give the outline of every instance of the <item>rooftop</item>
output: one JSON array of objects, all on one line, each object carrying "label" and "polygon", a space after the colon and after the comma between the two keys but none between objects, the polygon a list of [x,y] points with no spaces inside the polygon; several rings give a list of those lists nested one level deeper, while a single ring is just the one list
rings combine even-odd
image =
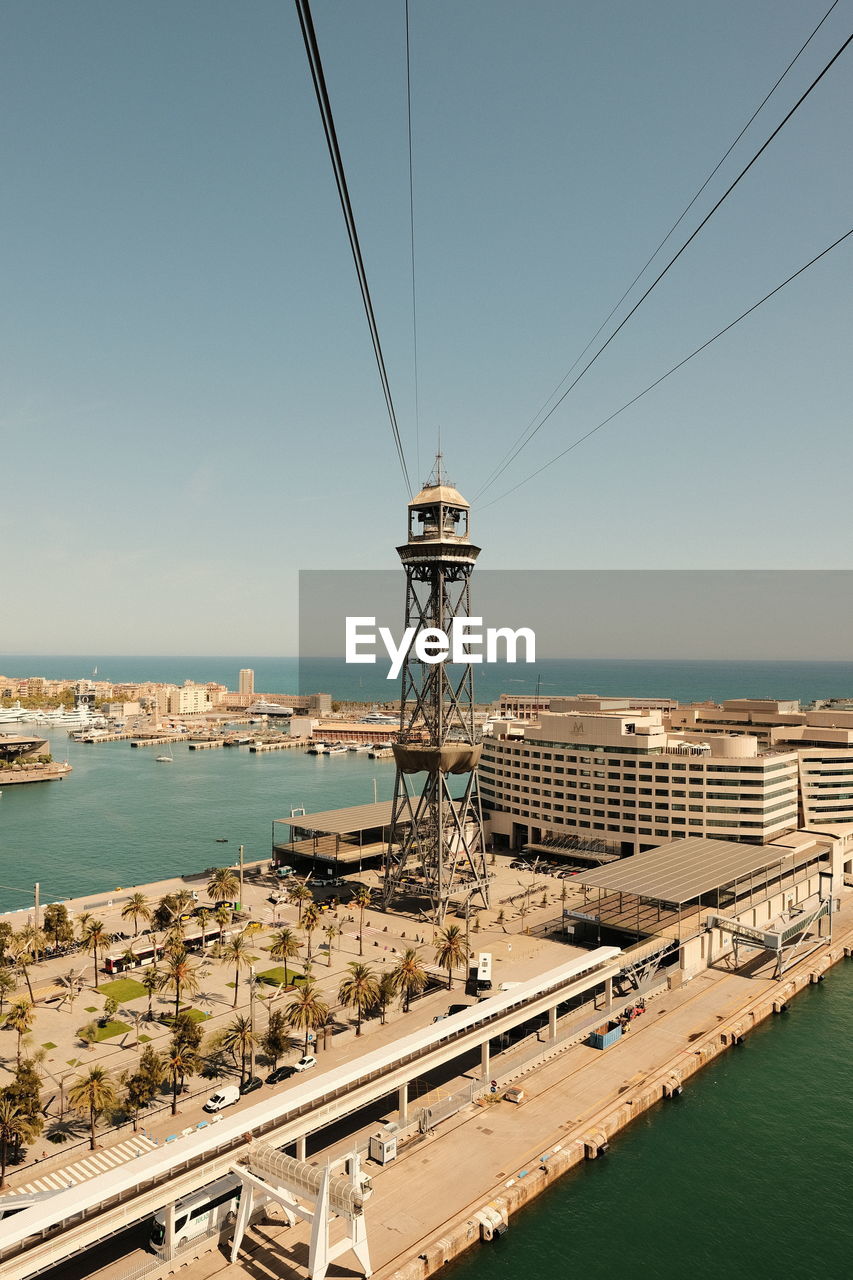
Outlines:
[{"label": "rooftop", "polygon": [[809,852],[793,851],[777,845],[760,846],[696,837],[678,840],[635,855],[608,867],[578,874],[575,883],[609,892],[623,893],[680,905],[697,899],[704,894],[729,885],[757,871],[778,865],[792,867],[815,856],[817,849],[815,842],[810,843]]},{"label": "rooftop", "polygon": [[392,801],[387,801],[292,816],[275,820],[276,823],[281,823],[300,830],[342,835],[391,825]]}]

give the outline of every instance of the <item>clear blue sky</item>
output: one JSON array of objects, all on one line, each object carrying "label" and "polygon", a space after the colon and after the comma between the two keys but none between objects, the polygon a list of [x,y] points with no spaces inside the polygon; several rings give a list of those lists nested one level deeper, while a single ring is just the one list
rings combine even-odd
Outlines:
[{"label": "clear blue sky", "polygon": [[[294,7],[280,0],[6,1],[0,51],[0,222],[2,652],[293,653],[298,568],[393,568],[405,502]],[[827,0],[737,0],[583,4],[570,0],[411,0],[421,462],[415,455],[403,0],[313,0],[314,18],[411,471],[425,476],[439,425],[452,479],[470,496],[564,374],[619,295],[831,2]],[[848,568],[850,559],[851,242],[534,484],[473,516],[484,568]],[[853,176],[849,160],[852,46],[645,305],[503,479],[513,483],[599,421],[853,224]],[[696,208],[703,214],[852,29],[853,3],[843,0]]]}]

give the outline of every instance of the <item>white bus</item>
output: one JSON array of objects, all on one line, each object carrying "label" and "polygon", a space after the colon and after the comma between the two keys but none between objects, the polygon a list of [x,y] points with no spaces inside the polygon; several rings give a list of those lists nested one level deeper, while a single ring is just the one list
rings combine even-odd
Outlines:
[{"label": "white bus", "polygon": [[[226,1175],[177,1202],[175,1209],[175,1228],[174,1243],[178,1248],[199,1237],[223,1230],[234,1219],[239,1203],[241,1187],[240,1179],[234,1175]],[[153,1217],[149,1248],[160,1257],[167,1257],[165,1249],[166,1233],[166,1211],[162,1210]]]}]

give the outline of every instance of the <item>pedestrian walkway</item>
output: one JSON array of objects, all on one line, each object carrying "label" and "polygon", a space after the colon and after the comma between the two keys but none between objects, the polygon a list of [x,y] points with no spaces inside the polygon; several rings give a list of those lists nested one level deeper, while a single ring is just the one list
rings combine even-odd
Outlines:
[{"label": "pedestrian walkway", "polygon": [[16,1187],[9,1194],[27,1194],[63,1190],[109,1171],[154,1148],[157,1144],[145,1135],[136,1135],[122,1143],[93,1153],[74,1164],[43,1176],[25,1185]]}]

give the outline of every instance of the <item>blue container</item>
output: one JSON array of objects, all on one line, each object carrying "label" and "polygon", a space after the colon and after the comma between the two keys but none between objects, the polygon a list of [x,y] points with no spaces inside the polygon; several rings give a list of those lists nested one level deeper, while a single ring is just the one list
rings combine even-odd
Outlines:
[{"label": "blue container", "polygon": [[587,1043],[592,1047],[599,1049],[607,1048],[621,1038],[622,1034],[622,1026],[619,1022],[612,1024],[606,1024],[590,1034]]}]

